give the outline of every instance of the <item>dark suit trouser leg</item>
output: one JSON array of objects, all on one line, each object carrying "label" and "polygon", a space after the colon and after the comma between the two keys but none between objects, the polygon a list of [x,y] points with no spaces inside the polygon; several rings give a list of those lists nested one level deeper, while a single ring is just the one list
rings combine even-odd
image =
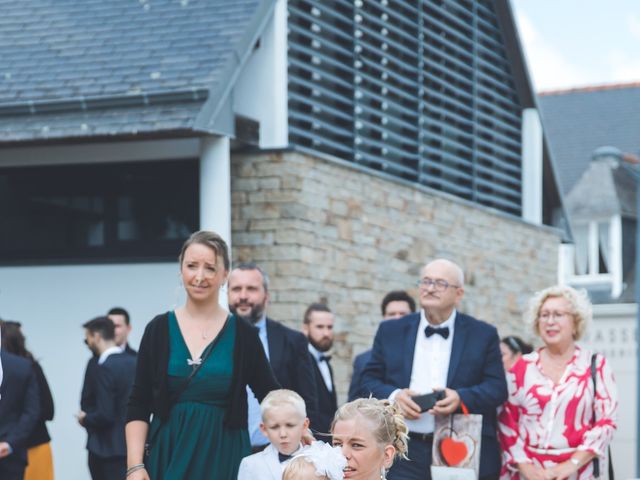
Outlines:
[{"label": "dark suit trouser leg", "polygon": [[18,469],[6,469],[0,466],[0,479],[5,480],[24,480],[24,467],[22,470]]},{"label": "dark suit trouser leg", "polygon": [[432,441],[425,441],[410,439],[408,453],[409,460],[397,460],[387,474],[387,480],[431,480],[430,470],[432,455]]},{"label": "dark suit trouser leg", "polygon": [[89,468],[92,476],[92,480],[123,480],[126,476],[126,457],[115,457],[103,458],[89,452]]}]

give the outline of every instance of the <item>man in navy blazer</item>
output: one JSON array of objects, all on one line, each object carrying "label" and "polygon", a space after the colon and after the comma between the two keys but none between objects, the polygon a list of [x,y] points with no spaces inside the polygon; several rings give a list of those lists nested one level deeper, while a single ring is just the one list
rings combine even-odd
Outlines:
[{"label": "man in navy blazer", "polygon": [[[259,336],[275,377],[283,388],[295,391],[304,399],[308,415],[313,423],[318,407],[318,403],[313,366],[308,354],[306,337],[301,333],[267,317],[266,312],[269,301],[269,278],[266,272],[256,264],[251,262],[237,265],[231,272],[228,278],[228,302],[231,312],[255,326],[259,331]],[[262,450],[269,442],[259,429],[261,418],[260,405],[248,387],[249,408],[249,430],[251,442],[254,451]]]},{"label": "man in navy blazer", "polygon": [[135,375],[136,357],[126,353],[115,343],[115,327],[113,322],[105,316],[95,318],[84,324],[87,345],[97,359],[93,369],[94,380],[88,385],[88,398],[78,416],[78,422],[88,430],[87,449],[89,453],[89,468],[93,480],[108,480],[126,477],[126,458],[125,425],[127,403]]},{"label": "man in navy blazer", "polygon": [[[401,318],[411,313],[415,312],[416,306],[414,299],[406,292],[402,290],[397,290],[386,293],[381,303],[381,311],[383,320],[392,320]],[[362,375],[364,368],[371,357],[371,348],[356,356],[353,362],[352,376],[348,394],[348,402],[352,401],[358,398],[368,398],[371,392],[367,391],[362,384]]]},{"label": "man in navy blazer", "polygon": [[24,358],[14,355],[3,350],[0,354],[0,360],[3,365],[4,372],[0,390],[0,480],[22,480],[27,462],[27,441],[38,421],[40,416],[40,401],[37,381],[33,367],[30,361]]},{"label": "man in navy blazer", "polygon": [[[430,468],[433,443],[434,415],[447,415],[460,412],[462,402],[471,413],[483,415],[480,472],[480,479],[498,478],[501,464],[499,447],[496,435],[496,409],[507,399],[507,387],[499,347],[499,338],[495,327],[456,311],[456,306],[464,295],[464,276],[461,268],[450,260],[438,259],[427,264],[422,270],[419,285],[421,312],[394,321],[382,322],[376,334],[371,358],[365,368],[363,382],[376,398],[389,398],[399,406],[409,427],[410,435],[408,455],[411,461],[399,461],[390,469],[388,478],[406,480],[431,478]],[[434,390],[444,390],[446,397],[437,402],[435,408],[421,414],[420,408],[412,399],[415,395],[430,393]]]}]

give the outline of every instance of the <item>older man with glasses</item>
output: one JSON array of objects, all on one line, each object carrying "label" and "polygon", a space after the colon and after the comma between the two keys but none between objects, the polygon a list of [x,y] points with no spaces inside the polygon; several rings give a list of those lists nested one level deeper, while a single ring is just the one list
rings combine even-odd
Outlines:
[{"label": "older man with glasses", "polygon": [[[496,437],[496,409],[507,399],[507,389],[499,346],[499,338],[495,327],[457,311],[456,307],[464,296],[464,275],[461,268],[450,260],[438,259],[426,264],[418,281],[421,311],[392,322],[382,322],[375,337],[371,359],[365,368],[362,381],[375,397],[395,401],[402,411],[410,431],[409,461],[396,462],[389,472],[387,479],[419,480],[431,479],[430,469],[435,415],[447,415],[459,412],[463,403],[469,412],[483,415],[480,472],[480,479],[498,478],[501,466],[499,446]],[[413,397],[437,390],[444,391],[444,398],[438,400],[432,409],[423,413]]]}]

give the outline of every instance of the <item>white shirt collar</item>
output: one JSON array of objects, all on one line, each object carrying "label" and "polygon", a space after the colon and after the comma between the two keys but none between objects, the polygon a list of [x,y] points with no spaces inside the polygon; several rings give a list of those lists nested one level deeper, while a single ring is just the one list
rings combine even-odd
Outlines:
[{"label": "white shirt collar", "polygon": [[261,331],[265,330],[266,328],[266,314],[265,314],[253,325],[256,327]]},{"label": "white shirt collar", "polygon": [[316,349],[311,343],[308,343],[308,348],[309,352],[313,355],[317,362],[320,362],[320,358],[326,356],[330,355],[329,354],[328,352],[321,352]]},{"label": "white shirt collar", "polygon": [[123,352],[123,348],[116,345],[115,345],[111,347],[110,347],[101,354],[98,359],[98,364],[101,365],[105,362],[110,355],[115,354],[119,354]]},{"label": "white shirt collar", "polygon": [[420,320],[421,324],[420,329],[423,330],[425,329],[423,328],[429,325],[435,328],[440,328],[449,327],[450,333],[450,337],[453,333],[453,330],[455,322],[455,318],[458,311],[454,308],[451,314],[446,321],[438,325],[434,325],[430,323],[427,319],[424,309],[420,309]]}]

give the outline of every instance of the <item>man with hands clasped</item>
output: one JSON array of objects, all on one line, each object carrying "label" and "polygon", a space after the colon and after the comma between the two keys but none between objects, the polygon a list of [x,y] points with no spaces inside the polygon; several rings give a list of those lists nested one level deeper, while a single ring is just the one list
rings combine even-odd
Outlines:
[{"label": "man with hands clasped", "polygon": [[[496,437],[496,408],[504,402],[507,396],[505,377],[499,347],[499,338],[495,327],[457,311],[456,307],[464,295],[464,275],[461,268],[450,260],[438,259],[426,264],[418,281],[421,311],[392,322],[382,322],[375,337],[371,358],[363,372],[363,384],[377,398],[387,398],[396,403],[402,411],[409,429],[409,461],[397,461],[389,472],[387,479],[431,479],[430,469],[433,444],[434,416],[460,413],[462,402],[471,413],[483,415],[480,473],[480,479],[498,478],[500,470],[500,452]],[[444,396],[433,407],[422,413],[415,396],[443,390]]]}]

